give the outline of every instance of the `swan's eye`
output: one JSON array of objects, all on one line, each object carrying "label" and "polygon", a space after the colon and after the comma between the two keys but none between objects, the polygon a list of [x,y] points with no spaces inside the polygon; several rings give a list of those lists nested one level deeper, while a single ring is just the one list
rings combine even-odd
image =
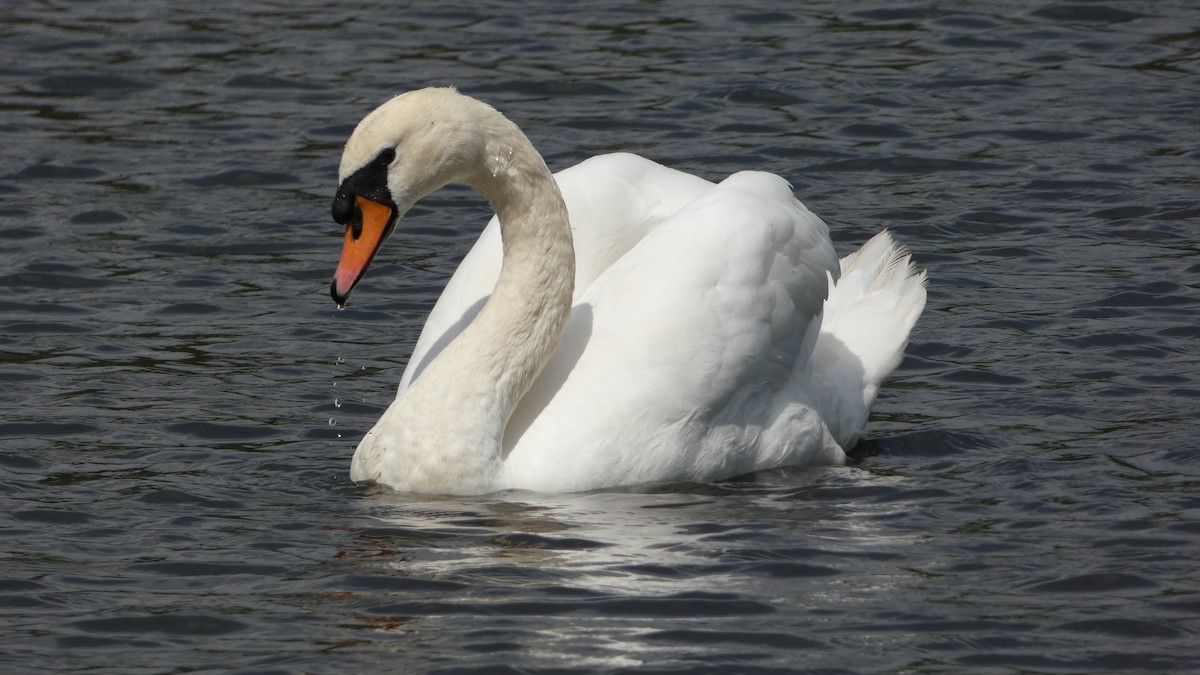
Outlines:
[{"label": "swan's eye", "polygon": [[337,191],[332,207],[332,215],[335,222],[343,225],[347,224],[352,216],[353,201],[349,193],[342,187]]},{"label": "swan's eye", "polygon": [[396,156],[396,152],[394,148],[387,148],[379,153],[376,160],[380,165],[386,166],[391,164],[394,160]]}]

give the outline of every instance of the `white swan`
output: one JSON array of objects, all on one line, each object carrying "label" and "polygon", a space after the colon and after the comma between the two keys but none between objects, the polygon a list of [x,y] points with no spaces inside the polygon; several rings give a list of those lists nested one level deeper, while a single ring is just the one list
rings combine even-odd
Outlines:
[{"label": "white swan", "polygon": [[880,383],[899,363],[910,332],[925,303],[924,276],[884,231],[839,263],[824,223],[796,200],[784,179],[767,173],[740,171],[717,185],[627,153],[597,157],[554,175],[521,131],[492,107],[450,89],[427,89],[399,95],[362,119],[345,146],[332,216],[347,229],[331,291],[342,305],[399,219],[416,200],[449,182],[469,183],[487,198],[497,214],[449,282],[423,329],[393,403],[357,446],[350,477],[421,493],[476,494],[514,488],[560,492],[669,480],[711,481],[780,465],[839,464],[862,432]]}]

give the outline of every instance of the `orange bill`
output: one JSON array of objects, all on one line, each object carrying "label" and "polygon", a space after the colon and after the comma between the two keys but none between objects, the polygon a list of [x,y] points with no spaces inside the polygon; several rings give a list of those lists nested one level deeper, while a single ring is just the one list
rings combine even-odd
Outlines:
[{"label": "orange bill", "polygon": [[[365,272],[369,264],[387,236],[392,223],[393,211],[390,206],[359,196],[354,198],[357,212],[347,225],[341,257],[335,272],[331,288],[331,296],[340,305],[344,304],[353,288]],[[361,223],[355,221],[361,217]]]}]

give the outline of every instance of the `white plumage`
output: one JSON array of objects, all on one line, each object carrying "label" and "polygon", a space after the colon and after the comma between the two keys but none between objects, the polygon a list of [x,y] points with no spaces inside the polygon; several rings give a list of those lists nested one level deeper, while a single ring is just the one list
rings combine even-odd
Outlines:
[{"label": "white plumage", "polygon": [[525,137],[498,112],[450,89],[402,94],[366,117],[347,144],[340,171],[345,191],[358,172],[390,147],[397,153],[385,174],[396,217],[427,192],[451,180],[472,183],[488,197],[498,213],[458,268],[425,324],[394,402],[356,449],[351,476],[417,492],[479,493],[512,488],[565,492],[664,480],[715,480],[780,465],[839,464],[862,432],[881,380],[896,367],[925,300],[924,277],[885,231],[839,263],[824,223],[795,199],[786,180],[768,173],[743,171],[715,184],[627,153],[596,157],[552,176]]}]

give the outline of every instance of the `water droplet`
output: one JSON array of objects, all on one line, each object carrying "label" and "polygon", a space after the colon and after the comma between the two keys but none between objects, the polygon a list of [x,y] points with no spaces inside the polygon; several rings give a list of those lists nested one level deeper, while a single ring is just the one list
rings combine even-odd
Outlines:
[{"label": "water droplet", "polygon": [[328,420],[329,427],[330,426],[335,426],[336,424],[336,419],[332,417]]},{"label": "water droplet", "polygon": [[334,403],[335,408],[339,408],[341,407],[340,400],[337,398],[335,398]]}]

